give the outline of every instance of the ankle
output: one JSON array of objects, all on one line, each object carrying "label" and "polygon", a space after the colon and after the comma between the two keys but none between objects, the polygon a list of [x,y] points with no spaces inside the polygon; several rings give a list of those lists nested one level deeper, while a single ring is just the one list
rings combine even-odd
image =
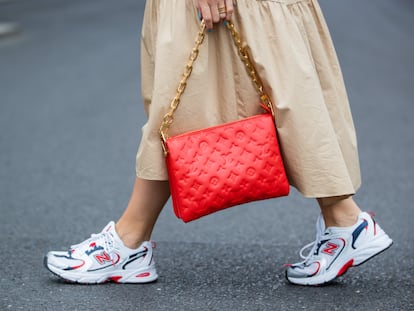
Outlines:
[{"label": "ankle", "polygon": [[124,245],[125,246],[128,248],[132,249],[136,249],[145,241],[142,239],[138,239],[134,236],[129,234],[124,234],[126,235],[119,235],[120,238]]},{"label": "ankle", "polygon": [[332,204],[328,205],[324,205],[320,203],[321,212],[322,212],[326,227],[346,227],[353,226],[357,221],[359,215],[361,211],[357,205],[350,196],[349,198],[339,200]]},{"label": "ankle", "polygon": [[118,222],[115,227],[115,229],[119,237],[125,246],[131,249],[135,249],[139,247],[144,241],[149,240],[149,238],[147,238],[143,235],[139,234],[136,229],[134,230],[126,226],[121,224]]},{"label": "ankle", "polygon": [[329,214],[331,215],[323,215],[325,223],[326,228],[331,227],[348,227],[352,226],[357,222],[358,216],[359,215],[349,214],[333,214],[335,215]]}]

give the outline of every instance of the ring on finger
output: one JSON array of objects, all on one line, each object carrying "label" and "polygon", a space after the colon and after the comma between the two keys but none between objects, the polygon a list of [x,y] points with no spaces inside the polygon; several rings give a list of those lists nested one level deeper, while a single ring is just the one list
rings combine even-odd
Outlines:
[{"label": "ring on finger", "polygon": [[218,10],[219,14],[226,14],[226,8],[224,5],[223,7],[219,7]]}]

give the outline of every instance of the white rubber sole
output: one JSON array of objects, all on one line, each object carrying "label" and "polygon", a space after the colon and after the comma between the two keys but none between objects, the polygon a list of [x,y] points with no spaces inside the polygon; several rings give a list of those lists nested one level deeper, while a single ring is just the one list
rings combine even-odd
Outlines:
[{"label": "white rubber sole", "polygon": [[320,285],[331,282],[338,277],[342,276],[349,268],[361,265],[370,259],[381,253],[386,250],[391,246],[393,242],[391,238],[386,234],[382,230],[382,234],[380,234],[373,239],[369,241],[368,245],[364,246],[360,246],[358,249],[350,253],[349,256],[336,263],[325,273],[313,277],[301,278],[289,277],[286,270],[286,279],[291,283],[299,285]]},{"label": "white rubber sole", "polygon": [[83,284],[100,284],[108,282],[123,283],[129,283],[140,284],[154,282],[158,277],[155,267],[155,265],[148,267],[143,267],[142,269],[132,270],[123,270],[104,272],[85,272],[65,271],[48,264],[47,261],[47,255],[44,259],[44,264],[47,269],[57,276],[69,282]]}]

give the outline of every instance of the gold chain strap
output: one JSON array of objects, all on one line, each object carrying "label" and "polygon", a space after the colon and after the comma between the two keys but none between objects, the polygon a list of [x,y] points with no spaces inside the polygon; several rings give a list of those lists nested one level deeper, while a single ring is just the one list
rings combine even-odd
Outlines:
[{"label": "gold chain strap", "polygon": [[[164,117],[159,131],[165,155],[168,153],[165,143],[168,137],[168,131],[174,120],[174,114],[178,107],[179,106],[181,97],[186,87],[188,78],[190,77],[194,63],[198,56],[199,52],[199,48],[205,37],[205,22],[201,21],[200,28],[195,43],[194,47],[191,53],[181,80],[177,89],[176,94],[172,101],[171,101],[169,110]],[[274,118],[274,112],[273,105],[269,96],[265,93],[263,85],[259,77],[248,52],[248,47],[243,46],[239,35],[232,22],[228,21],[226,24],[233,38],[233,40],[238,50],[240,58],[244,64],[251,79],[260,97],[262,103],[268,108]]]}]

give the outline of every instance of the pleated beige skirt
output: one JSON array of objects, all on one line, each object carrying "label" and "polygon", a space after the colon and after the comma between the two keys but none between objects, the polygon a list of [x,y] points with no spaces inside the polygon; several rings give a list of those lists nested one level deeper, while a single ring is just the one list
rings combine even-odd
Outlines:
[{"label": "pleated beige skirt", "polygon": [[[360,186],[360,172],[355,131],[340,67],[323,15],[316,0],[237,0],[233,20],[236,27],[251,49],[251,53],[266,90],[272,99],[277,111],[276,122],[282,151],[290,184],[299,190],[305,197],[327,197],[354,194]],[[163,118],[175,93],[194,43],[199,27],[195,8],[192,0],[147,0],[143,24],[141,56],[142,74],[142,96],[148,119],[142,130],[142,138],[137,155],[136,172],[138,177],[151,180],[168,180],[166,168],[158,131]],[[230,121],[260,113],[257,94],[236,51],[229,32],[224,25],[217,24],[212,32],[207,34],[170,131],[170,136]]]}]

